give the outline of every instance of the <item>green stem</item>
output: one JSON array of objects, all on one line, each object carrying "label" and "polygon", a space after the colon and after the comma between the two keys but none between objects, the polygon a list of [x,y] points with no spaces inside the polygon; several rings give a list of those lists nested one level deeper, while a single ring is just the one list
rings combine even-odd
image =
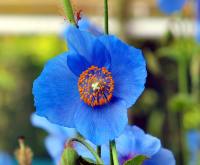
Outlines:
[{"label": "green stem", "polygon": [[109,149],[110,153],[110,165],[113,165],[114,164],[113,160],[112,151],[111,142],[109,143],[109,147],[110,151]]},{"label": "green stem", "polygon": [[108,34],[109,34],[109,25],[108,20],[109,22],[108,11],[108,0],[104,0],[104,19],[105,29],[105,33]]},{"label": "green stem", "polygon": [[101,158],[101,146],[97,146],[97,153],[100,158]]},{"label": "green stem", "polygon": [[112,155],[113,165],[119,165],[118,158],[118,154],[117,153],[115,140],[111,140],[113,141],[110,141],[110,148]]},{"label": "green stem", "polygon": [[74,16],[74,14],[72,6],[70,0],[63,0],[65,13],[70,23],[71,23],[77,26]]},{"label": "green stem", "polygon": [[185,59],[180,59],[178,63],[178,77],[179,81],[178,79],[179,87],[179,92],[181,93],[185,93],[185,95],[188,91],[188,87],[187,89],[188,86],[187,79],[187,63]]},{"label": "green stem", "polygon": [[103,165],[103,162],[94,149],[85,141],[83,140],[85,139],[77,138],[72,138],[72,140],[71,138],[69,142],[71,142],[75,141],[80,143],[86,147],[92,154],[95,158],[97,163],[97,164],[102,165]]}]

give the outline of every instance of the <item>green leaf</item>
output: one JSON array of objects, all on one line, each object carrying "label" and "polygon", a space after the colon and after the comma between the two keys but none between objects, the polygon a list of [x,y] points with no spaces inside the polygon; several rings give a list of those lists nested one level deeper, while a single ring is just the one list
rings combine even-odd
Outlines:
[{"label": "green leaf", "polygon": [[67,147],[64,151],[61,158],[61,165],[80,165],[79,160],[79,156],[75,150],[73,148]]},{"label": "green leaf", "polygon": [[143,155],[139,155],[135,157],[134,158],[129,160],[124,163],[124,165],[143,165],[141,164],[145,161],[143,160],[149,159],[145,156]]}]

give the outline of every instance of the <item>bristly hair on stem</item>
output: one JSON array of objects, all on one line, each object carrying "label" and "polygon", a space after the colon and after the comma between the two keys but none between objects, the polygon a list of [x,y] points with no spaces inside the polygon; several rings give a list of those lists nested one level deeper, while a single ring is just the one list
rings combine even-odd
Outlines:
[{"label": "bristly hair on stem", "polygon": [[74,25],[77,26],[77,24],[75,20],[73,9],[71,3],[71,1],[69,0],[63,0],[64,8],[65,13],[67,18],[68,18],[69,22]]}]

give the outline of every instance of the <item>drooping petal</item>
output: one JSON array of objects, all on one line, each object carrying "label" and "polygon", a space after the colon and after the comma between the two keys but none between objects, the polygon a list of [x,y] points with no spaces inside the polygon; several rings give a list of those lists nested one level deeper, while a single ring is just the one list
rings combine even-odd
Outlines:
[{"label": "drooping petal", "polygon": [[172,14],[181,10],[185,4],[186,2],[186,0],[157,0],[157,2],[158,6],[163,13],[168,14]]},{"label": "drooping petal", "polygon": [[90,62],[91,60],[90,58],[92,54],[93,47],[96,37],[91,34],[91,33],[84,31],[79,30],[79,29],[72,25],[68,27],[66,34],[67,45],[68,45],[70,51],[75,51],[79,54],[83,56]]},{"label": "drooping petal", "polygon": [[160,140],[148,134],[146,134],[139,128],[135,126],[127,126],[123,134],[116,140],[117,144],[117,147],[119,152],[123,157],[127,157],[131,155],[133,156],[138,155],[144,155],[148,157],[150,157],[155,154],[160,150],[161,146]]},{"label": "drooping petal", "polygon": [[110,103],[103,106],[96,107],[92,108],[93,107],[88,106],[84,103],[81,104],[75,116],[74,121],[76,128],[85,138],[89,140],[93,143],[97,145],[100,145],[105,143],[117,137],[118,137],[125,127],[128,122],[126,105],[124,101],[122,100],[117,99],[113,99]]},{"label": "drooping petal", "polygon": [[61,139],[55,136],[49,135],[51,136],[48,136],[45,140],[45,145],[48,152],[51,157],[54,161],[55,164],[59,164],[61,158],[65,145],[65,140],[63,139]]},{"label": "drooping petal", "polygon": [[45,65],[44,69],[39,77],[34,81],[33,87],[34,103],[35,101],[36,113],[37,115],[46,117],[50,121],[54,123],[68,127],[73,127],[74,125],[73,118],[77,105],[80,101],[77,84],[77,78],[69,69],[67,65],[67,53],[62,54],[52,59]]},{"label": "drooping petal", "polygon": [[74,74],[78,76],[84,71],[88,69],[90,65],[88,61],[82,56],[77,54],[70,54],[69,56],[68,54],[67,63],[69,68]]},{"label": "drooping petal", "polygon": [[166,149],[162,148],[159,152],[154,155],[149,159],[144,162],[143,165],[162,165],[160,164],[165,165],[175,165],[176,163],[175,164],[175,159],[171,151],[170,151]]},{"label": "drooping petal", "polygon": [[50,134],[61,138],[65,138],[66,139],[71,138],[76,136],[76,132],[75,129],[71,128],[64,127],[56,124],[54,124],[50,122],[44,117],[39,116],[34,113],[31,116],[31,123],[35,126],[43,129],[49,133]]},{"label": "drooping petal", "polygon": [[114,36],[104,36],[100,37],[101,42],[102,42],[110,52],[111,58],[111,72],[115,83],[113,95],[120,98],[124,99],[127,105],[127,107],[129,107],[135,103],[137,99],[141,94],[143,92],[147,74],[145,61],[143,57],[142,52],[138,49],[129,46],[118,39]]}]

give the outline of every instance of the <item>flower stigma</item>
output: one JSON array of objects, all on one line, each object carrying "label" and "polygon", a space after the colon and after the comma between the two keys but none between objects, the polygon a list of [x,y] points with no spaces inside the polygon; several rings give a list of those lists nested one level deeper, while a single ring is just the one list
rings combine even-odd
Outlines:
[{"label": "flower stigma", "polygon": [[79,92],[80,94],[80,98],[88,105],[94,107],[103,105],[109,102],[110,102],[111,99],[113,95],[114,86],[114,82],[111,73],[105,67],[99,68],[95,66],[91,66],[91,67],[84,71],[82,73],[79,78],[78,85]]}]

